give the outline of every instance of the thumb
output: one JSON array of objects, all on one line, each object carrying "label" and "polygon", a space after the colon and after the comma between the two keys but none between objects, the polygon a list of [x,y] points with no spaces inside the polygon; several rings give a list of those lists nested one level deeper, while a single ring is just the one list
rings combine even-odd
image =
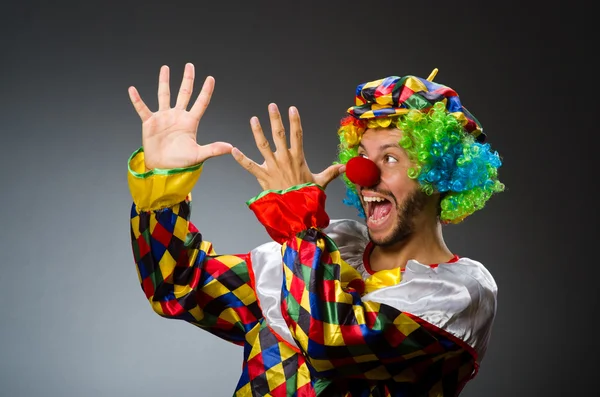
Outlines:
[{"label": "thumb", "polygon": [[334,164],[326,169],[320,173],[315,175],[314,176],[315,183],[319,185],[324,188],[333,180],[342,174],[345,170],[346,166],[343,164]]},{"label": "thumb", "polygon": [[210,158],[227,154],[231,153],[232,148],[233,148],[231,144],[224,142],[215,142],[210,144],[204,145],[198,145],[198,152],[197,157],[198,155],[197,163],[202,162]]}]

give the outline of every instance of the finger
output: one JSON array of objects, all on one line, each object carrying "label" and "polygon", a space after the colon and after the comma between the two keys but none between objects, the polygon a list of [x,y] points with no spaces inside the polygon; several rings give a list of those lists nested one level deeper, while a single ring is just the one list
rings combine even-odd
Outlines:
[{"label": "finger", "polygon": [[292,155],[297,159],[304,159],[303,142],[303,132],[300,117],[297,108],[292,106],[289,111],[290,123],[290,147]]},{"label": "finger", "polygon": [[214,90],[215,81],[212,76],[208,76],[205,80],[200,93],[190,112],[196,119],[200,120],[205,112],[210,102],[211,97]]},{"label": "finger", "polygon": [[269,143],[265,136],[259,121],[257,117],[252,117],[250,121],[251,127],[257,147],[265,160],[267,164],[276,162]]},{"label": "finger", "polygon": [[136,111],[141,119],[142,123],[149,119],[152,115],[152,113],[147,106],[143,101],[140,96],[136,88],[132,86],[128,90],[129,96],[132,103]]},{"label": "finger", "polygon": [[244,168],[258,179],[260,179],[266,175],[265,171],[256,163],[252,160],[247,157],[237,148],[232,148],[231,153],[235,160]]},{"label": "finger", "polygon": [[196,163],[200,163],[205,161],[210,158],[219,156],[231,153],[232,148],[233,148],[231,144],[224,142],[215,142],[207,145],[198,146],[198,155]]},{"label": "finger", "polygon": [[330,182],[342,174],[345,170],[345,164],[336,164],[329,167],[320,173],[314,176],[315,183],[325,188]]},{"label": "finger", "polygon": [[194,65],[188,62],[185,66],[184,73],[181,84],[176,103],[175,108],[181,109],[185,110],[188,106],[193,88],[194,79],[195,75]]},{"label": "finger", "polygon": [[285,130],[280,113],[276,104],[272,103],[268,106],[273,138],[276,148],[276,155],[285,155],[286,158],[288,154],[288,149],[286,137]]},{"label": "finger", "polygon": [[169,110],[170,106],[170,99],[169,76],[169,66],[163,65],[160,70],[159,79],[158,95],[158,99],[159,111]]}]

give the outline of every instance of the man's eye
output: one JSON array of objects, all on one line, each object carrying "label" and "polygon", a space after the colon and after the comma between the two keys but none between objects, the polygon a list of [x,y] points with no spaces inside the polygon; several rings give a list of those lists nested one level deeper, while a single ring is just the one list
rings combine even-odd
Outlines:
[{"label": "man's eye", "polygon": [[396,163],[397,161],[398,160],[390,155],[386,155],[385,158],[386,162]]},{"label": "man's eye", "polygon": [[365,153],[359,153],[358,155],[359,157],[368,158]]}]

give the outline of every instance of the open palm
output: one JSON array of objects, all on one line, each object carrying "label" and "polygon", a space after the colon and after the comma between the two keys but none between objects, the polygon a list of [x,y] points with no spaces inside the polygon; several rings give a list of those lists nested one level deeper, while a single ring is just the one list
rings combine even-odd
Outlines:
[{"label": "open palm", "polygon": [[175,107],[171,109],[171,103],[169,76],[169,69],[166,65],[160,68],[158,91],[158,111],[152,113],[141,98],[136,88],[132,86],[128,90],[131,101],[142,121],[142,144],[144,151],[144,158],[147,169],[167,169],[187,167],[201,163],[212,157],[230,153],[232,148],[231,144],[224,142],[215,142],[204,145],[197,144],[197,134],[199,123],[210,101],[214,88],[215,82],[213,77],[207,77],[196,101],[190,110],[186,110],[192,94],[195,75],[193,64],[189,63],[185,66],[184,74]]}]

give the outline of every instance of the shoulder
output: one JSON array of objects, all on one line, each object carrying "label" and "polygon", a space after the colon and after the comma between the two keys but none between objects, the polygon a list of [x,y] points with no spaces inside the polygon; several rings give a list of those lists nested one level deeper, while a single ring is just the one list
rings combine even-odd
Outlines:
[{"label": "shoulder", "polygon": [[473,349],[478,362],[484,357],[496,313],[497,285],[489,270],[480,262],[464,256],[451,263],[442,263],[435,267],[425,265],[413,260],[408,262],[400,283],[371,292],[363,298],[392,306],[398,310],[417,317],[438,329],[444,330],[464,342]]},{"label": "shoulder", "polygon": [[461,280],[466,284],[476,284],[481,288],[492,293],[495,297],[498,289],[496,281],[490,271],[479,261],[466,257],[460,257],[455,263],[442,264],[439,266],[443,271],[460,277]]},{"label": "shoulder", "polygon": [[362,274],[366,274],[363,262],[363,257],[366,247],[370,240],[366,226],[362,223],[358,221],[349,219],[336,219],[330,221],[329,226],[322,231],[335,242],[342,258],[345,262],[356,269]]},{"label": "shoulder", "polygon": [[350,219],[333,219],[325,229],[323,229],[323,232],[335,240],[334,237],[339,240],[342,245],[345,241],[342,239],[346,239],[350,242],[364,241],[368,242],[369,238],[366,225],[358,221]]}]

